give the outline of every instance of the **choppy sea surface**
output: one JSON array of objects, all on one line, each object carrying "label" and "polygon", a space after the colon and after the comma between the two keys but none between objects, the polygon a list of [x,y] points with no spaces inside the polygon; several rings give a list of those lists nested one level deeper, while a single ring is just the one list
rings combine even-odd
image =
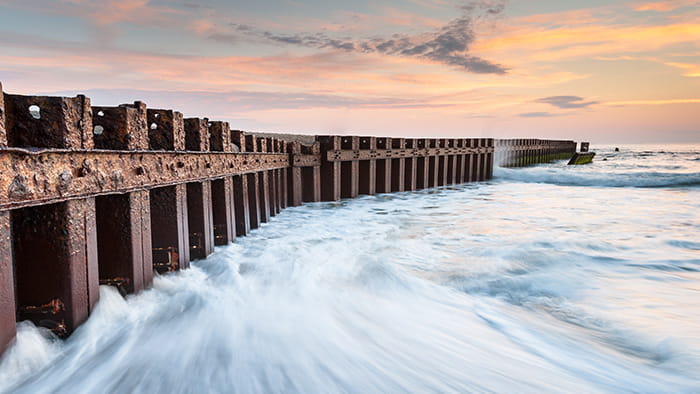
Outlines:
[{"label": "choppy sea surface", "polygon": [[592,165],[568,166],[562,161],[525,168],[495,170],[495,178],[488,182],[316,204],[288,209],[257,230],[183,272],[157,277],[152,289],[126,299],[104,286],[96,313],[66,341],[54,340],[28,323],[20,323],[17,343],[0,362],[0,393],[299,393],[558,392],[700,392],[700,146],[685,145],[621,146],[618,154],[609,146],[592,146],[599,153]]}]

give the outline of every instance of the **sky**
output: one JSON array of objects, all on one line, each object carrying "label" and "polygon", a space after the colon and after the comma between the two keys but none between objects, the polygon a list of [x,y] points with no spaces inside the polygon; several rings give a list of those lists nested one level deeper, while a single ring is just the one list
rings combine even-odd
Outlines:
[{"label": "sky", "polygon": [[94,105],[115,105],[141,100],[151,108],[176,109],[187,116],[229,121],[233,129],[287,133],[433,137],[553,138],[610,143],[700,142],[700,0],[622,1],[596,0],[465,0],[346,1],[334,0],[184,0],[0,0],[0,81],[5,92],[32,95],[90,96]]}]

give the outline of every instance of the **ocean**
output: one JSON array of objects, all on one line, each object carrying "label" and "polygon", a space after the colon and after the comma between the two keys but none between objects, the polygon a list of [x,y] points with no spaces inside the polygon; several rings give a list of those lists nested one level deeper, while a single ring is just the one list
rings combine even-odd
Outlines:
[{"label": "ocean", "polygon": [[700,145],[631,145],[591,147],[598,153],[592,165],[568,166],[562,161],[523,168],[496,168],[493,181],[291,207],[252,233],[181,272],[157,277],[152,289],[124,299],[115,290],[103,286],[97,310],[67,341],[56,341],[28,323],[20,323],[17,342],[0,361],[0,393],[380,393],[551,392],[582,393],[611,392],[700,392]]}]

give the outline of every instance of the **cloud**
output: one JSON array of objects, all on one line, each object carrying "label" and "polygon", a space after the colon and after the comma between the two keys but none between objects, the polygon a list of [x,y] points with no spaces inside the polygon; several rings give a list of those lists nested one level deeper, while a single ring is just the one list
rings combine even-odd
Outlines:
[{"label": "cloud", "polygon": [[639,105],[661,105],[684,104],[700,104],[700,99],[691,98],[689,99],[682,99],[648,100],[632,100],[622,101],[606,102],[605,105],[616,106]]},{"label": "cloud", "polygon": [[597,101],[584,101],[583,97],[575,96],[552,96],[534,100],[539,103],[549,104],[558,108],[565,109],[585,108],[598,103]]},{"label": "cloud", "polygon": [[559,114],[556,114],[548,112],[530,112],[526,113],[522,113],[517,115],[518,117],[529,118],[553,117],[560,116]]},{"label": "cloud", "polygon": [[226,34],[213,29],[195,30],[211,39],[220,41],[228,39],[234,42],[241,36],[283,45],[290,45],[321,49],[329,49],[357,53],[373,53],[391,56],[408,57],[427,60],[456,67],[468,72],[483,74],[504,74],[508,71],[507,67],[468,53],[475,40],[475,33],[473,29],[473,20],[484,15],[497,15],[503,12],[506,3],[501,0],[482,0],[469,2],[459,7],[462,12],[461,16],[430,32],[419,34],[405,34],[397,33],[387,37],[363,38],[359,39],[333,36],[323,32],[303,33],[280,33],[261,29],[245,24],[231,23],[230,26],[236,34]]},{"label": "cloud", "polygon": [[645,11],[668,12],[683,7],[700,5],[700,1],[696,0],[673,0],[669,1],[651,2],[646,2],[638,5],[633,8],[637,11]]},{"label": "cloud", "polygon": [[13,7],[26,9],[33,12],[44,13],[75,18],[80,18],[88,22],[92,30],[92,36],[100,46],[107,46],[112,44],[119,34],[119,30],[116,25],[120,23],[128,23],[143,26],[165,26],[172,25],[177,17],[182,16],[182,12],[174,8],[148,0],[38,0],[22,2],[17,2],[9,0],[0,0],[0,5],[8,4]]}]

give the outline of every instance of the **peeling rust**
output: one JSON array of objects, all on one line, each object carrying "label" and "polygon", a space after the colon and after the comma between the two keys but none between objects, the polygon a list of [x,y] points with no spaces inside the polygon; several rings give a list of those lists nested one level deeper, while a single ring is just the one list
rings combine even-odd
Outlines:
[{"label": "peeling rust", "polygon": [[29,198],[34,192],[28,187],[26,176],[22,175],[17,175],[13,178],[12,182],[8,188],[8,197],[11,199],[22,199]]},{"label": "peeling rust", "polygon": [[[135,190],[199,180],[215,179],[227,176],[289,167],[290,159],[288,154],[278,153],[181,152],[156,151],[46,150],[34,151],[16,148],[1,148],[0,153],[0,190],[8,190],[7,196],[0,196],[0,210],[37,205],[116,192],[120,193]],[[37,186],[42,184],[42,188],[33,189],[27,184],[30,177]],[[124,175],[138,173],[138,177]]]}]

